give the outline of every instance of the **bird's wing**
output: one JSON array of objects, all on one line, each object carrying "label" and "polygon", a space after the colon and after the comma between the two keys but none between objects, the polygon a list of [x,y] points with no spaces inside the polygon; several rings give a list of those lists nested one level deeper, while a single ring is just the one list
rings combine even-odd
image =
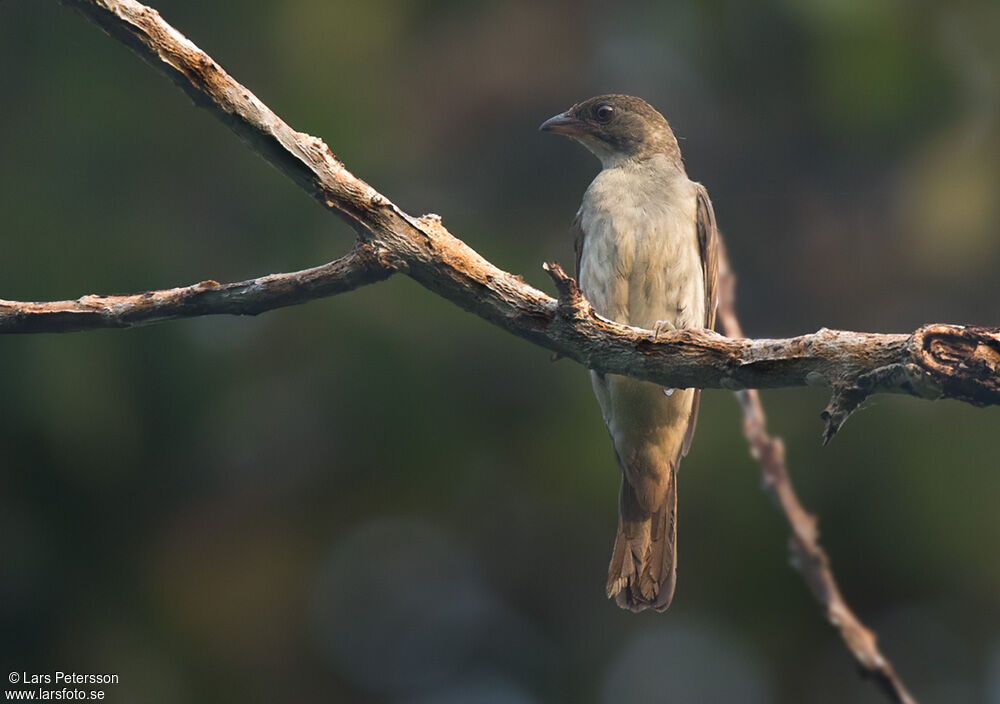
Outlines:
[{"label": "bird's wing", "polygon": [[715,326],[718,298],[717,276],[718,268],[719,237],[714,212],[706,189],[702,185],[697,184],[696,228],[704,278],[705,298],[705,328],[712,330]]},{"label": "bird's wing", "polygon": [[582,227],[582,211],[578,211],[571,225],[571,233],[573,237],[573,242],[575,257],[575,274],[578,284],[581,274],[581,264],[584,242],[584,233]]},{"label": "bird's wing", "polygon": [[[705,302],[705,313],[704,328],[714,329],[715,325],[718,297],[717,277],[719,238],[714,212],[706,190],[701,184],[696,184],[696,229],[704,280]],[[700,402],[701,390],[697,389],[694,393],[691,413],[681,450],[682,456],[687,455],[694,435]]]}]

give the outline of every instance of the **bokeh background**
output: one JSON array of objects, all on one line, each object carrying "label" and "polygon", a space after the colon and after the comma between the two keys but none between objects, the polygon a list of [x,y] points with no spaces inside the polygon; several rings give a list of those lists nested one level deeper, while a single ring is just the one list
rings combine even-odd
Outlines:
[{"label": "bokeh background", "polygon": [[[787,560],[785,528],[759,486],[730,393],[707,391],[697,441],[681,472],[679,588],[666,615],[622,613],[602,595],[616,518],[618,474],[584,370],[490,326],[399,277],[347,295],[253,318],[200,318],[129,330],[0,339],[0,661],[3,671],[117,672],[111,702],[295,701],[525,704],[533,702],[882,702],[873,684],[863,681]],[[709,188],[739,276],[739,308],[748,334],[779,337],[829,327],[903,333],[927,321],[1000,325],[1000,6],[992,0],[938,3],[857,0],[574,3],[554,2],[159,0],[158,10],[298,129],[322,136],[351,169],[412,213],[440,212],[449,228],[492,261],[548,291],[542,260],[572,261],[568,224],[598,163],[576,145],[535,131],[540,121],[586,96],[615,90],[643,95],[664,112],[680,137],[688,172]],[[5,0],[0,12],[0,298],[48,300],[245,277],[317,265],[348,249],[352,233],[128,50],[58,3]],[[816,511],[843,590],[922,702],[1000,702],[1000,410],[881,396],[867,403],[828,448],[820,447],[822,389],[768,391],[763,398],[806,506]]]}]

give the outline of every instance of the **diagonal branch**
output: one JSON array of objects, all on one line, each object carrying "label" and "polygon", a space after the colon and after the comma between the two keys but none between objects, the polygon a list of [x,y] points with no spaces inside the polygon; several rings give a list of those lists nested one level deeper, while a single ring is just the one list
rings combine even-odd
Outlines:
[{"label": "diagonal branch", "polygon": [[[824,609],[827,619],[839,632],[843,641],[863,673],[874,678],[892,701],[902,704],[916,704],[892,666],[879,650],[875,633],[862,624],[842,597],[827,554],[820,544],[817,520],[800,503],[787,470],[784,445],[781,439],[770,436],[767,431],[766,418],[758,391],[752,389],[735,392],[744,414],[743,431],[750,447],[751,454],[762,466],[763,486],[785,518],[790,531],[789,544],[792,565],[799,571],[815,598]],[[722,248],[719,261],[720,293],[719,320],[726,334],[736,337],[743,335],[735,310],[735,280],[726,251]]]},{"label": "diagonal branch", "polygon": [[[867,395],[878,392],[906,393],[926,398],[954,397],[977,405],[1000,404],[1000,330],[938,325],[924,327],[913,334],[884,335],[827,330],[786,340],[732,340],[708,331],[687,330],[654,337],[650,332],[610,322],[594,314],[584,300],[561,295],[558,302],[511,273],[500,270],[446,230],[438,216],[411,217],[344,167],[322,140],[294,130],[249,91],[151,9],[133,0],[64,0],[127,45],[180,86],[199,105],[216,115],[254,149],[356,229],[360,241],[372,247],[381,263],[409,275],[431,291],[514,334],[600,372],[623,374],[673,387],[772,388],[810,384],[829,385],[833,394],[826,414],[828,439]],[[0,323],[7,332],[31,330],[30,314]],[[549,267],[560,291],[570,291],[561,268]],[[78,320],[70,329],[84,328]]]}]

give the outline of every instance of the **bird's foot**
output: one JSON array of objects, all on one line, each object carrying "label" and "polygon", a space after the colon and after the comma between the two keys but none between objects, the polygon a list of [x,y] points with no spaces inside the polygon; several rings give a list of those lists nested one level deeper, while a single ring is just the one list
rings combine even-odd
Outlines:
[{"label": "bird's foot", "polygon": [[678,330],[675,324],[667,320],[659,320],[654,323],[652,330],[655,340],[664,332],[670,332]]}]

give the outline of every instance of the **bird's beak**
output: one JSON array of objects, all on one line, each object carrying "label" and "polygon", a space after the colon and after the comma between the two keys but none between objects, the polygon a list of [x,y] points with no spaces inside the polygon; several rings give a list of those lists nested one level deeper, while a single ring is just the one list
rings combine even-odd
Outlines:
[{"label": "bird's beak", "polygon": [[541,124],[539,128],[540,131],[571,136],[579,135],[584,130],[585,124],[581,121],[571,116],[568,111],[556,115],[550,118]]}]

